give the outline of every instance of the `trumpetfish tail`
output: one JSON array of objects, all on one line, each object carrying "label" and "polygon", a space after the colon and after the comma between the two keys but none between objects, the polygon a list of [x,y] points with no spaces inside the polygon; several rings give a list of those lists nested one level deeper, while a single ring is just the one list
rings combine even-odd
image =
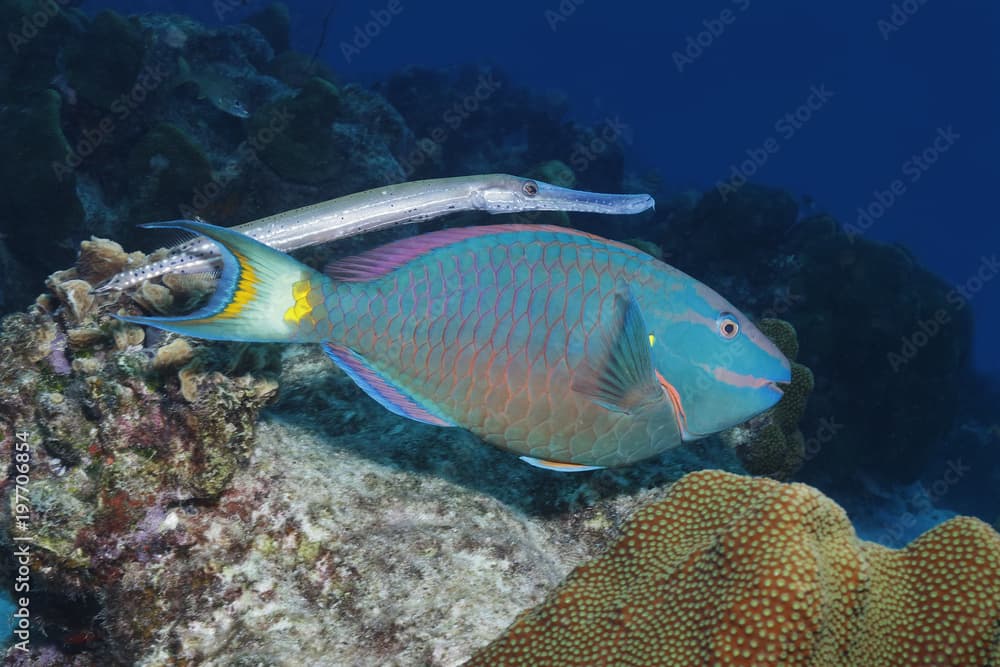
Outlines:
[{"label": "trumpetfish tail", "polygon": [[202,308],[184,316],[116,316],[121,320],[141,325],[146,325],[205,339],[256,342],[315,342],[316,309],[323,309],[322,287],[329,279],[285,254],[247,236],[229,229],[191,220],[176,220],[140,225],[145,228],[170,228],[184,230],[209,238],[218,245],[222,256],[222,270],[215,293]]}]

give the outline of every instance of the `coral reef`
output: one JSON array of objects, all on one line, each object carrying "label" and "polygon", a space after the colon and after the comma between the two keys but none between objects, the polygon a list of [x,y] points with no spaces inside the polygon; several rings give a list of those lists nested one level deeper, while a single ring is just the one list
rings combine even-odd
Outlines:
[{"label": "coral reef", "polygon": [[[143,329],[112,320],[109,314],[121,307],[114,298],[90,294],[91,285],[79,276],[98,279],[119,268],[128,259],[118,244],[96,239],[85,243],[77,268],[52,274],[48,282],[51,292],[42,295],[28,312],[7,316],[0,328],[0,452],[4,461],[12,461],[15,431],[30,432],[34,447],[28,493],[37,604],[56,618],[75,606],[74,600],[99,600],[127,567],[145,561],[157,529],[147,517],[217,499],[249,458],[257,413],[275,395],[276,383],[265,366],[235,371],[231,359],[223,363],[211,349],[183,350],[184,344],[169,336],[147,337]],[[91,617],[76,615],[75,628],[62,630],[57,624],[42,629],[56,642],[90,625]],[[11,549],[11,514],[4,513],[1,524],[4,550]],[[5,504],[13,490],[9,485],[2,490]]]},{"label": "coral reef", "polygon": [[63,57],[66,63],[68,83],[82,99],[101,109],[110,111],[114,102],[124,93],[133,87],[142,68],[145,54],[145,40],[137,21],[124,18],[115,12],[106,10],[97,14],[81,36],[68,44]]},{"label": "coral reef", "polygon": [[291,19],[289,9],[284,3],[276,2],[253,14],[246,18],[243,22],[258,29],[270,44],[276,55],[287,51],[290,45]]},{"label": "coral reef", "polygon": [[66,248],[54,246],[53,242],[75,231],[84,220],[84,210],[77,196],[75,175],[68,165],[71,148],[61,128],[61,98],[54,90],[43,90],[25,99],[18,106],[4,105],[0,111],[0,152],[6,156],[24,156],[24,159],[5,159],[0,162],[0,177],[7,185],[0,194],[0,233],[4,234],[13,249],[22,258],[40,262],[69,261],[71,257]]},{"label": "coral reef", "polygon": [[[956,418],[970,356],[973,325],[971,309],[957,295],[952,286],[920,266],[903,248],[847,236],[828,219],[820,217],[799,222],[793,241],[802,267],[790,282],[791,293],[802,295],[807,306],[789,317],[802,339],[808,341],[800,360],[815,372],[819,382],[809,407],[814,427],[817,419],[830,418],[844,425],[816,457],[815,464],[831,476],[846,477],[863,468],[903,483],[913,481]],[[927,336],[927,345],[919,350],[912,342]]]},{"label": "coral reef", "polygon": [[3,102],[18,102],[46,87],[59,73],[59,50],[67,40],[78,33],[79,13],[64,3],[52,3],[45,0],[1,0],[0,5],[0,33],[6,37],[0,44],[0,97]]},{"label": "coral reef", "polygon": [[287,129],[260,150],[260,158],[282,177],[294,182],[312,184],[327,182],[337,178],[349,158],[336,150],[331,125],[341,112],[341,95],[337,86],[319,77],[311,79],[292,99],[283,99],[264,106],[255,113],[250,120],[251,132],[263,130],[274,117],[288,117],[291,121]]},{"label": "coral reef", "polygon": [[845,515],[833,502],[810,487],[703,470],[680,479],[665,500],[640,510],[629,522],[621,539],[602,557],[577,569],[538,607],[523,614],[502,637],[477,654],[467,665],[718,665],[832,667],[842,665],[987,665],[1000,661],[1000,535],[979,520],[959,517],[935,528],[899,552],[857,540]]},{"label": "coral reef", "polygon": [[136,220],[160,220],[176,218],[183,214],[177,204],[190,202],[198,190],[212,181],[211,167],[202,150],[174,125],[162,122],[146,133],[130,152],[127,163],[133,199],[130,209],[130,216]]},{"label": "coral reef", "polygon": [[[763,328],[792,357],[816,371],[796,363],[785,398],[769,416],[729,435],[743,438],[735,449],[709,438],[629,469],[566,477],[534,469],[460,431],[405,422],[371,401],[316,348],[209,344],[119,323],[112,312],[185,312],[212,290],[204,276],[166,276],[125,295],[92,295],[89,287],[145,255],[131,252],[133,223],[183,214],[229,225],[396,180],[503,170],[584,189],[641,191],[654,186],[623,171],[628,129],[612,118],[591,128],[568,120],[566,100],[534,93],[491,68],[407,69],[372,87],[338,81],[334,71],[289,48],[288,9],[276,3],[238,23],[211,29],[183,16],[99,14],[92,19],[63,2],[0,0],[0,142],[5,187],[0,211],[0,305],[15,313],[0,326],[0,462],[10,465],[15,428],[33,434],[30,519],[34,540],[32,579],[37,643],[31,656],[8,656],[12,664],[457,664],[498,634],[524,606],[538,602],[572,567],[596,556],[614,539],[626,516],[685,473],[709,466],[751,471],[787,479],[803,460],[803,441],[820,442],[804,472],[846,481],[862,466],[879,476],[911,480],[947,431],[973,460],[995,462],[994,395],[960,428],[953,426],[962,387],[973,394],[965,369],[971,329],[968,309],[900,248],[849,237],[825,215],[802,220],[790,194],[749,184],[728,195],[683,193],[613,233],[699,277],[766,322]],[[678,634],[680,651],[694,635],[734,664],[772,642],[809,644],[785,664],[816,664],[841,648],[860,664],[906,664],[897,650],[949,665],[997,652],[983,619],[996,619],[996,536],[967,518],[947,523],[898,553],[854,540],[841,513],[806,488],[704,473],[681,482],[667,501],[637,515],[626,536],[653,544],[670,534],[657,574],[635,557],[619,587],[635,600],[612,609],[627,630],[648,628],[642,616],[664,585],[685,586],[695,597],[711,573],[716,635]],[[249,119],[206,104],[203,87],[178,85],[181,59],[195,72],[222,74]],[[636,547],[625,542],[570,581],[590,581]],[[760,603],[771,594],[804,628],[794,638]],[[902,347],[943,311],[949,319],[919,350]],[[333,252],[350,253],[410,229],[348,240]],[[0,517],[0,552],[11,557],[11,515]],[[22,43],[25,18],[40,12],[47,25]],[[574,215],[572,225],[608,235],[609,224]],[[618,650],[619,643],[575,639],[582,651]],[[313,248],[302,255],[321,267],[333,251]],[[826,417],[839,424],[828,440],[816,436]],[[932,607],[947,594],[954,599],[947,618]],[[0,486],[0,502],[11,503],[11,485]],[[714,567],[731,562],[728,581]],[[957,613],[975,602],[980,616]],[[662,574],[674,562],[677,584]],[[480,221],[470,214],[447,224]],[[993,597],[961,598],[963,590]]]},{"label": "coral reef", "polygon": [[551,95],[543,96],[515,83],[503,73],[493,68],[468,66],[441,70],[413,67],[391,75],[376,88],[406,119],[418,141],[399,159],[408,179],[467,173],[502,172],[524,174],[534,166],[558,160],[572,167],[578,188],[592,189],[622,182],[624,175],[623,145],[630,140],[612,118],[594,127],[567,122],[567,100]]},{"label": "coral reef", "polygon": [[801,466],[805,457],[805,444],[803,435],[799,428],[799,423],[805,412],[809,396],[814,389],[814,378],[809,368],[795,361],[799,351],[799,345],[794,326],[783,320],[766,318],[757,323],[761,331],[772,340],[791,362],[791,382],[782,386],[784,394],[779,403],[766,413],[756,418],[751,423],[726,431],[721,437],[732,445],[746,470],[754,475],[767,475],[783,481],[791,479]]}]

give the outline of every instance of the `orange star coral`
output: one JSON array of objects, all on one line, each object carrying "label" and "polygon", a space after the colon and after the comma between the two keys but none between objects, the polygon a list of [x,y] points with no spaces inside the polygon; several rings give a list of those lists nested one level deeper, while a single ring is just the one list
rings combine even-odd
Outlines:
[{"label": "orange star coral", "polygon": [[640,510],[628,523],[620,541],[601,557],[576,569],[542,605],[523,613],[503,635],[471,659],[466,666],[644,666],[793,667],[1000,666],[1000,536],[982,521],[963,517],[950,520],[899,551],[858,540],[845,514],[835,503],[811,487],[712,471],[692,472],[674,485],[666,499]]}]

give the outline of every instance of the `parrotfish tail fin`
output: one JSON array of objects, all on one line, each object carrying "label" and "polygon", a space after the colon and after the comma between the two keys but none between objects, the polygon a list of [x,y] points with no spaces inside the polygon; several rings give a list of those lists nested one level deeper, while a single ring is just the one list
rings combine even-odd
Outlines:
[{"label": "parrotfish tail fin", "polygon": [[664,399],[664,391],[657,379],[652,357],[650,335],[639,307],[630,291],[626,289],[615,295],[614,319],[596,334],[597,349],[596,354],[587,356],[594,362],[588,361],[578,371],[571,388],[611,411],[631,414],[643,406]]},{"label": "parrotfish tail fin", "polygon": [[205,306],[185,316],[169,317],[118,316],[122,320],[206,339],[260,342],[304,342],[317,341],[316,322],[325,315],[322,285],[330,280],[287,255],[238,232],[205,223],[187,220],[142,224],[146,228],[174,228],[195,233],[215,241],[220,248],[223,265],[215,292]]}]

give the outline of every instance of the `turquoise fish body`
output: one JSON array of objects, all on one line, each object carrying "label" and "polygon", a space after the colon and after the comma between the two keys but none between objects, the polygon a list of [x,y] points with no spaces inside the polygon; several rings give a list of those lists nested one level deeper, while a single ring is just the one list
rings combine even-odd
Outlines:
[{"label": "turquoise fish body", "polygon": [[462,427],[536,465],[563,470],[623,465],[649,457],[682,443],[733,426],[772,406],[782,396],[775,383],[789,381],[788,361],[743,315],[707,286],[633,247],[562,227],[511,225],[450,229],[405,239],[333,264],[323,275],[245,236],[201,223],[170,223],[212,238],[229,251],[217,293],[204,309],[183,318],[124,318],[205,338],[315,342],[370,395],[393,412],[427,423]]}]

